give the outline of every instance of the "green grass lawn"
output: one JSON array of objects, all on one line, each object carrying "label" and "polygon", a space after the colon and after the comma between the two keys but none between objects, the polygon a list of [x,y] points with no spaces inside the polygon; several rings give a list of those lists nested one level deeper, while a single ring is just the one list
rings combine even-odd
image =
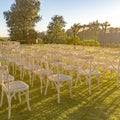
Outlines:
[{"label": "green grass lawn", "polygon": [[[75,78],[73,78],[72,97],[71,99],[70,97],[67,83],[61,85],[61,92],[60,94],[61,102],[59,105],[57,102],[57,93],[56,89],[52,88],[52,86],[49,86],[48,91],[46,97],[45,95],[40,93],[40,83],[39,79],[36,79],[34,83],[35,83],[33,87],[34,88],[30,87],[30,99],[31,111],[28,111],[26,102],[25,97],[26,96],[22,95],[22,100],[21,105],[19,102],[17,97],[16,101],[14,98],[12,99],[11,120],[120,120],[120,87],[116,87],[116,77],[114,73],[111,80],[108,72],[104,79],[101,76],[101,90],[98,90],[97,86],[97,82],[95,78],[92,81],[92,93],[90,96],[88,92],[88,87],[85,82],[85,79],[82,79],[82,82],[77,84],[77,87],[75,87]],[[4,97],[3,105],[4,106],[0,107],[0,120],[7,120],[8,116],[8,112],[7,107],[8,109],[7,99],[5,95]],[[24,81],[28,84],[29,84],[29,79],[27,75],[26,74]],[[16,76],[16,80],[19,79],[19,74],[18,72]],[[43,88],[43,93],[45,90],[45,85]],[[1,87],[0,90],[1,92]]]},{"label": "green grass lawn", "polygon": [[[33,88],[30,87],[30,102],[32,111],[28,112],[27,107],[24,94],[23,96],[22,94],[22,103],[20,104],[17,98],[15,101],[13,98],[12,103],[12,111],[11,120],[120,120],[120,90],[119,86],[117,89],[116,84],[115,85],[116,79],[114,75],[112,79],[109,79],[109,73],[106,78],[102,79],[101,77],[101,88],[100,92],[97,88],[97,81],[93,79],[92,86],[92,93],[90,96],[88,92],[88,87],[85,83],[85,80],[82,80],[82,82],[78,84],[76,88],[74,86],[74,81],[76,80],[73,80],[73,86],[72,91],[73,95],[72,98],[70,98],[68,89],[68,85],[66,83],[61,86],[61,102],[59,105],[57,102],[57,93],[55,89],[50,86],[49,86],[47,96],[43,96],[45,95],[40,93],[40,87],[39,83],[40,83],[38,79],[35,80],[35,83]],[[0,109],[0,119],[3,120],[7,120],[8,111],[7,110],[7,100],[5,95],[3,105]],[[25,82],[29,84],[28,77],[27,75],[25,78]],[[42,89],[45,90],[45,87]],[[16,78],[18,77],[17,75]]]}]

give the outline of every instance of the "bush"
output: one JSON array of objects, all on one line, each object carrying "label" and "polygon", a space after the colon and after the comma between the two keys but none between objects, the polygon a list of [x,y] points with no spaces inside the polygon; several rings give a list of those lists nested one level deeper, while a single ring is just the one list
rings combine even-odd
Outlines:
[{"label": "bush", "polygon": [[100,46],[100,44],[97,40],[95,44],[95,40],[83,40],[85,41],[81,41],[80,44],[80,45],[87,46]]},{"label": "bush", "polygon": [[0,41],[8,41],[6,39],[2,38],[0,38]]},{"label": "bush", "polygon": [[66,40],[67,44],[73,44],[73,41],[71,37],[67,36],[66,35]]},{"label": "bush", "polygon": [[79,45],[81,44],[80,40],[81,39],[77,36],[74,37],[76,38],[72,37],[67,36],[66,38],[67,44],[71,44],[74,45],[72,44]]},{"label": "bush", "polygon": [[115,48],[120,48],[120,44],[118,43],[108,43],[107,42],[106,47]]},{"label": "bush", "polygon": [[17,40],[21,43],[19,44],[27,44],[27,41],[25,40]]}]

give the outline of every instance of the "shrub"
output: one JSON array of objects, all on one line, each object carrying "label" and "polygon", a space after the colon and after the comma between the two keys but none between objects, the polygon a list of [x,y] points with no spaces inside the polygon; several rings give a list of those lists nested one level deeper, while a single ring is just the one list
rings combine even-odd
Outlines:
[{"label": "shrub", "polygon": [[7,41],[7,39],[1,38],[0,37],[0,41]]},{"label": "shrub", "polygon": [[120,48],[120,43],[109,43],[111,42],[107,43],[106,42],[105,47],[114,48]]},{"label": "shrub", "polygon": [[17,40],[22,44],[27,44],[27,41],[25,40]]},{"label": "shrub", "polygon": [[67,36],[66,38],[67,44],[71,44],[74,45],[72,44],[79,45],[81,44],[80,40],[81,39],[77,36],[74,37],[76,38],[72,37]]},{"label": "shrub", "polygon": [[100,46],[100,44],[97,40],[95,43],[95,40],[83,40],[85,41],[81,41],[80,44],[84,46]]}]

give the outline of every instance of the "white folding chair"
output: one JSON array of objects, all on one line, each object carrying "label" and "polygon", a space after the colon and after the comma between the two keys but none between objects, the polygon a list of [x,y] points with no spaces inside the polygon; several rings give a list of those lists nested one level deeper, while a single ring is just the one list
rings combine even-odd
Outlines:
[{"label": "white folding chair", "polygon": [[54,83],[56,87],[58,94],[58,103],[60,103],[60,84],[66,82],[70,83],[69,84],[70,94],[71,97],[72,95],[72,77],[68,75],[62,74],[60,72],[59,61],[58,63],[58,67],[56,64],[57,69],[56,67],[56,71],[57,73],[50,75],[48,77],[46,86],[45,95],[47,94],[47,91],[49,83],[50,82]]},{"label": "white folding chair", "polygon": [[[10,119],[11,115],[11,102],[12,98],[16,95],[14,94],[17,94],[18,92],[19,98],[20,103],[21,101],[20,93],[23,92],[25,93],[27,103],[29,112],[31,110],[29,102],[29,87],[25,82],[19,81],[14,81],[10,82],[9,79],[9,75],[7,70],[5,70],[7,69],[1,66],[0,69],[0,74],[1,78],[0,79],[0,83],[2,87],[2,91],[1,98],[2,102],[1,100],[1,106],[2,106],[4,93],[6,93],[7,98],[8,102],[8,119]],[[8,82],[3,81],[7,78],[7,80]]]},{"label": "white folding chair", "polygon": [[90,85],[89,86],[89,94],[91,94],[91,82],[92,76],[97,76],[98,86],[99,90],[100,88],[100,72],[97,70],[93,68],[95,67],[92,67],[92,63],[93,57],[90,55],[82,55],[84,56],[80,56],[78,59],[78,64],[79,62],[78,66],[77,77],[76,81],[75,86],[77,85],[79,78],[81,81],[81,77],[82,75],[86,77],[86,84]]}]

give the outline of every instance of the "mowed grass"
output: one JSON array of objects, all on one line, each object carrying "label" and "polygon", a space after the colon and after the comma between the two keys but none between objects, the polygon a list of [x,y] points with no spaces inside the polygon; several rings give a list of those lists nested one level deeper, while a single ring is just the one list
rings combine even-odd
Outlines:
[{"label": "mowed grass", "polygon": [[[44,95],[45,87],[44,85],[43,90],[43,94],[40,93],[40,82],[38,78],[36,78],[34,84],[33,89],[30,85],[30,99],[31,111],[28,111],[26,102],[24,94],[22,94],[22,101],[20,105],[18,98],[15,100],[14,98],[12,99],[11,120],[120,120],[120,87],[116,87],[116,77],[114,73],[111,80],[110,77],[109,71],[104,78],[101,75],[101,90],[98,90],[97,85],[97,81],[93,77],[92,84],[92,93],[93,94],[89,95],[88,90],[88,85],[86,85],[85,80],[83,77],[81,84],[80,81],[75,88],[75,81],[76,79],[74,75],[73,82],[72,93],[72,97],[71,99],[69,93],[68,84],[66,83],[61,85],[61,92],[60,94],[61,102],[59,105],[57,102],[57,92],[55,88],[54,88],[50,85],[46,96]],[[0,109],[0,120],[7,120],[8,116],[8,107],[6,95],[4,97],[3,105]],[[27,74],[26,73],[24,81],[28,84],[29,84],[29,78]],[[16,80],[19,79],[19,74],[18,72],[16,76]],[[0,90],[1,92],[1,87]]]}]

